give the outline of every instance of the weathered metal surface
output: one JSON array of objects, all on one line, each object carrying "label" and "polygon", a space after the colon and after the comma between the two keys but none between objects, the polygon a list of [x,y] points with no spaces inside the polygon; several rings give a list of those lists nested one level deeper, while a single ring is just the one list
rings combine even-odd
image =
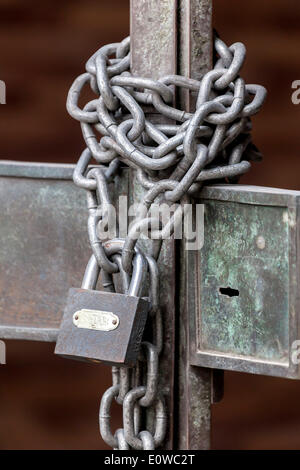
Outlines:
[{"label": "weathered metal surface", "polygon": [[191,322],[195,318],[197,310],[197,280],[198,272],[197,255],[193,252],[186,252],[182,251],[181,257],[182,261],[180,272],[181,282],[181,287],[179,296],[181,308],[178,327],[179,337],[178,364],[178,405],[177,403],[178,422],[177,447],[182,450],[204,450],[210,448],[211,428],[211,404],[213,396],[212,389],[213,385],[212,381],[213,377],[212,370],[207,368],[199,367],[195,367],[191,365],[189,352],[190,348],[191,336],[190,331],[192,327]]},{"label": "weathered metal surface", "polygon": [[[178,299],[180,304],[177,329],[179,337],[177,386],[178,390],[177,416],[178,422],[177,443],[178,449],[210,449],[210,429],[211,423],[210,406],[214,396],[220,398],[220,385],[213,382],[212,370],[191,366],[189,353],[190,345],[190,318],[196,317],[197,307],[197,298],[196,279],[198,274],[197,253],[185,251],[184,241],[181,245],[180,274],[180,285],[178,285]],[[190,78],[200,79],[202,74],[208,71],[212,64],[212,55],[211,0],[180,0],[179,5],[179,73]],[[182,109],[193,110],[195,105],[195,95],[183,90],[179,98]],[[211,391],[217,387],[216,392]]]},{"label": "weathered metal surface", "polygon": [[[217,316],[221,314],[212,301],[222,301],[227,317],[219,318],[222,330],[218,336],[216,329],[219,324],[205,312],[201,318],[207,322],[200,331],[204,334],[201,349],[192,350],[192,360],[194,364],[275,375],[298,377],[297,367],[290,366],[289,347],[297,336],[297,288],[298,276],[296,259],[298,230],[298,192],[243,186],[213,186],[203,189],[202,195],[208,203],[207,217],[214,215],[213,223],[206,225],[206,238],[214,237],[210,246],[211,252],[205,252],[200,270],[208,276],[216,266],[215,276],[220,275],[219,283],[215,279],[212,287],[205,286],[204,281],[199,281],[201,295]],[[47,171],[50,179],[40,179],[35,166],[33,178],[21,178],[22,167],[26,175],[30,175],[31,164],[12,165],[11,170],[6,162],[4,167],[0,166],[0,173],[19,174],[18,178],[9,176],[1,177],[0,182],[2,244],[0,250],[2,273],[0,280],[1,297],[0,312],[0,334],[2,338],[12,338],[54,341],[60,321],[68,287],[79,285],[82,274],[82,268],[89,253],[85,230],[84,199],[71,182],[52,179],[60,171],[51,165]],[[242,307],[242,292],[248,289],[250,295],[245,303],[247,328],[241,327],[238,307]],[[218,287],[238,289],[241,293],[239,297],[227,298],[218,292]],[[224,256],[233,271],[230,277],[224,277],[224,264],[215,261],[215,256]],[[193,295],[188,295],[190,316],[192,320],[191,335],[195,332],[192,311],[200,307],[193,306]],[[168,292],[170,297],[164,297],[165,305],[169,303],[175,291],[169,285],[163,285],[163,292]],[[256,276],[256,268],[262,283],[259,292],[257,281],[253,285],[246,280]],[[237,261],[240,249],[248,264],[233,262],[233,256]],[[250,315],[250,309],[259,312],[262,301],[267,308],[259,315]],[[164,252],[163,265],[166,273],[169,267],[168,253]],[[229,327],[238,333],[237,342],[229,336]],[[188,277],[189,293],[193,292],[193,275]],[[241,242],[243,230],[249,232],[252,238],[244,235],[245,247]],[[241,286],[231,281],[240,280],[241,276],[245,279]],[[189,264],[188,274],[198,270]],[[168,322],[169,334],[173,335],[172,324]],[[186,336],[186,330],[182,323],[181,333]],[[256,220],[251,229],[250,217]],[[224,248],[217,236],[225,240]],[[252,302],[259,293],[258,304]],[[270,280],[270,290],[264,290]],[[273,298],[275,309],[269,306]],[[210,349],[218,350],[217,357]],[[163,275],[162,282],[167,283],[167,278]],[[257,333],[255,337],[251,337],[252,330]],[[123,193],[129,189],[125,183]],[[235,306],[235,310],[229,309],[228,305]],[[269,326],[264,329],[264,322]]]},{"label": "weathered metal surface", "polygon": [[[55,350],[55,354],[73,359],[84,360],[91,362],[102,362],[111,365],[124,365],[131,366],[135,364],[140,347],[141,340],[147,317],[149,306],[148,302],[141,298],[115,293],[70,288],[66,307],[61,324]],[[94,329],[80,328],[74,325],[73,318],[74,314],[84,308],[91,310],[103,310],[107,312],[111,312],[118,317],[119,321],[118,327],[109,331],[99,331]]]},{"label": "weathered metal surface", "polygon": [[[178,64],[179,73],[187,77],[198,80],[212,68],[212,55],[213,51],[212,28],[212,0],[179,0],[179,37]],[[195,107],[196,94],[186,91],[182,91],[182,98],[185,102],[185,106],[191,110]]]},{"label": "weathered metal surface", "polygon": [[200,274],[198,281],[199,304],[196,322],[191,318],[191,334],[192,338],[191,361],[196,365],[293,378],[299,378],[298,366],[291,359],[293,341],[298,339],[299,291],[299,262],[298,258],[299,246],[299,210],[300,192],[245,186],[216,186],[211,188],[207,187],[201,192],[201,202],[205,203],[205,227],[204,246],[198,258]]},{"label": "weathered metal surface", "polygon": [[131,0],[131,4],[130,8],[131,14],[131,73],[150,78],[156,78],[176,72],[176,26],[177,0]]},{"label": "weathered metal surface", "polygon": [[[84,212],[85,198],[74,186],[72,181],[64,181],[57,179],[39,179],[36,173],[36,166],[29,164],[17,165],[12,163],[12,169],[18,173],[19,177],[0,177],[1,227],[0,262],[1,266],[0,289],[0,336],[12,335],[11,328],[17,329],[16,334],[22,339],[49,340],[48,329],[58,328],[68,287],[79,283],[83,274],[82,269],[89,256],[87,236],[82,227],[86,225]],[[29,331],[25,328],[38,328],[38,332]],[[3,174],[7,174],[8,167],[5,165]],[[44,167],[52,172],[54,166]],[[22,169],[27,177],[21,177]],[[34,177],[30,178],[32,170]],[[54,338],[52,332],[49,338]]]},{"label": "weathered metal surface", "polygon": [[201,312],[201,347],[205,350],[214,350],[223,353],[255,358],[262,360],[287,363],[288,357],[288,289],[289,285],[288,234],[288,212],[286,208],[253,205],[249,207],[244,204],[239,207],[234,203],[227,202],[205,201],[206,242],[202,254],[204,259],[201,265],[200,297],[202,305]]},{"label": "weathered metal surface", "polygon": [[27,322],[33,326],[22,327],[24,326],[18,326],[15,322],[11,325],[0,325],[0,335],[1,339],[26,340],[31,341],[52,342],[56,342],[57,336],[59,331],[58,327],[52,328],[42,328],[37,325],[34,317],[31,322]]},{"label": "weathered metal surface", "polygon": [[[0,222],[1,232],[0,255],[1,272],[0,281],[0,338],[24,339],[42,341],[55,341],[63,312],[69,288],[81,285],[84,270],[90,254],[86,225],[86,204],[84,192],[75,187],[72,180],[73,165],[19,163],[0,161],[0,199],[1,203]],[[128,193],[128,179],[125,172],[117,184],[117,194]]]},{"label": "weathered metal surface", "polygon": [[62,164],[37,162],[24,162],[4,160],[0,160],[0,176],[6,176],[26,178],[45,179],[72,180],[72,177],[75,166],[72,164]]},{"label": "weathered metal surface", "polygon": [[[164,75],[176,73],[177,35],[177,0],[131,0],[131,69],[134,74],[151,78],[158,78]],[[173,241],[165,240],[159,259],[160,285],[160,302],[163,320],[164,340],[164,347],[160,362],[159,389],[163,391],[167,406],[168,424],[168,434],[164,444],[164,449],[173,449],[174,419],[173,413],[174,399],[174,370],[175,348],[175,245]],[[131,172],[131,179],[133,191],[131,197],[133,202],[140,202],[145,192],[136,180],[135,172]],[[159,122],[171,122],[165,119]],[[158,122],[156,116],[154,122]]]}]

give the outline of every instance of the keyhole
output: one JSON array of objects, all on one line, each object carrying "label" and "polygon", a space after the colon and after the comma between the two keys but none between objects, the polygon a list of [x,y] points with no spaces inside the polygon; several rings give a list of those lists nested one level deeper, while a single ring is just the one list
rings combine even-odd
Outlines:
[{"label": "keyhole", "polygon": [[234,289],[230,287],[220,287],[219,292],[221,292],[219,293],[228,297],[235,297],[239,296],[239,290]]}]

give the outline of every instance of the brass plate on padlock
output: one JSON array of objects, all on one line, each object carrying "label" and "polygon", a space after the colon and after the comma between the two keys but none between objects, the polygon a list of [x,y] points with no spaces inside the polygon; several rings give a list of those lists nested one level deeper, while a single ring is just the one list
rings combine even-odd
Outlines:
[{"label": "brass plate on padlock", "polygon": [[[250,186],[216,186],[202,189],[200,202],[205,204],[204,246],[196,258],[191,251],[189,263],[197,263],[197,279],[189,279],[189,287],[195,294],[197,316],[191,319],[190,329],[191,341],[191,364],[200,366],[291,378],[300,378],[299,366],[300,358],[299,310],[300,224],[299,220],[300,192]],[[192,292],[189,296],[192,302],[193,297]]]},{"label": "brass plate on padlock", "polygon": [[73,324],[78,328],[102,331],[113,331],[118,327],[119,323],[119,317],[111,312],[103,311],[99,310],[83,309],[74,313],[73,318]]}]

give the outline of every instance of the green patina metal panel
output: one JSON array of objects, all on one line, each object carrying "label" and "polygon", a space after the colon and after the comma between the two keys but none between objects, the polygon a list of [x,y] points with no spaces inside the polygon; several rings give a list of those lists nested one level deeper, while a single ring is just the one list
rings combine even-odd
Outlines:
[{"label": "green patina metal panel", "polygon": [[200,316],[198,324],[198,349],[248,358],[286,363],[288,359],[289,343],[289,226],[291,222],[287,207],[279,207],[206,200],[205,205],[205,243],[200,255]]}]

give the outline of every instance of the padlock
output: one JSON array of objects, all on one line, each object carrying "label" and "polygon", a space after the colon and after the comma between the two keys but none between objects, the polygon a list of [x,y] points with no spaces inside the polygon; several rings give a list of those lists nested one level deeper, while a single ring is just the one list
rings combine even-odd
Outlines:
[{"label": "padlock", "polygon": [[[149,309],[149,302],[140,296],[144,278],[147,268],[147,264],[143,256],[137,252],[134,258],[132,275],[129,288],[126,294],[99,291],[95,290],[100,270],[96,258],[92,255],[86,269],[81,289],[70,288],[66,307],[62,320],[54,353],[67,358],[92,362],[98,362],[120,366],[132,366],[136,363]],[[110,252],[111,256],[117,247],[113,247]]]}]

